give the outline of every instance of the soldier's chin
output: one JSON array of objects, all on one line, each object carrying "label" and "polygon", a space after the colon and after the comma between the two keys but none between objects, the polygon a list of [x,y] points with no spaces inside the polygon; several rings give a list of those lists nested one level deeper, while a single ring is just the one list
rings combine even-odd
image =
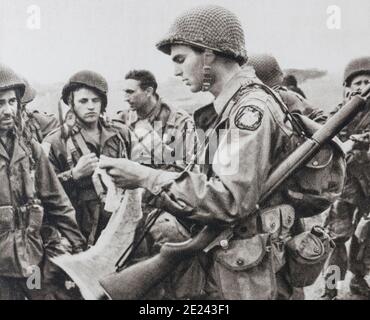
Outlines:
[{"label": "soldier's chin", "polygon": [[190,91],[194,93],[202,91],[201,90],[201,86],[197,85],[191,84],[189,90],[190,88]]},{"label": "soldier's chin", "polygon": [[14,128],[15,125],[14,120],[4,120],[0,121],[0,130],[3,131],[9,130]]},{"label": "soldier's chin", "polygon": [[84,118],[84,122],[87,124],[91,124],[96,122],[98,121],[98,117],[91,117],[93,116]]}]

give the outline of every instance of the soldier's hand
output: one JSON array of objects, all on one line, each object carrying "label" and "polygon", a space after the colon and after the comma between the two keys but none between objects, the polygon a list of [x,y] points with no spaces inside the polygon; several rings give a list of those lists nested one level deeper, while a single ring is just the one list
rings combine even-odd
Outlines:
[{"label": "soldier's hand", "polygon": [[112,177],[113,182],[118,186],[127,189],[134,189],[143,186],[143,182],[147,177],[149,168],[141,165],[136,162],[123,158],[112,158],[101,156],[99,167],[106,170],[108,174]]},{"label": "soldier's hand", "polygon": [[364,132],[366,133],[359,134],[355,134],[350,136],[350,140],[351,140],[358,143],[370,144],[370,132]]},{"label": "soldier's hand", "polygon": [[89,153],[91,154],[84,155],[80,158],[77,164],[72,170],[72,174],[74,179],[77,180],[83,177],[91,176],[94,171],[98,166],[99,159],[98,158],[95,153]]}]

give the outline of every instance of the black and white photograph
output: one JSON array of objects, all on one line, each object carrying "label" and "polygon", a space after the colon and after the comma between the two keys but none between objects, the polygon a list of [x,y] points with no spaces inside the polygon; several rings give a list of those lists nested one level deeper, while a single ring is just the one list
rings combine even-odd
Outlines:
[{"label": "black and white photograph", "polygon": [[[0,0],[0,300],[140,300],[137,316],[176,318],[181,315],[229,316],[232,300],[370,300],[370,2],[366,0],[171,0]],[[182,301],[181,309],[173,306],[171,302]]]}]

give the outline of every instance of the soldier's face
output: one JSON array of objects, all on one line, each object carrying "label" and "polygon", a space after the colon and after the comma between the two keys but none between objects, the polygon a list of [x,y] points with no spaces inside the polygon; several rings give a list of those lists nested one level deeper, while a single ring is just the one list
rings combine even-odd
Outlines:
[{"label": "soldier's face", "polygon": [[76,114],[79,119],[88,124],[97,122],[101,111],[102,103],[101,98],[93,91],[87,88],[80,88],[74,92],[74,109]]},{"label": "soldier's face", "polygon": [[124,96],[125,101],[130,105],[131,109],[135,110],[139,110],[145,106],[148,102],[149,97],[150,95],[146,91],[141,89],[139,81],[132,79],[126,79],[123,86]]},{"label": "soldier's face", "polygon": [[15,119],[17,112],[17,99],[15,90],[8,90],[4,91],[0,91],[0,132],[6,132],[14,128],[15,124]]},{"label": "soldier's face", "polygon": [[171,48],[171,57],[175,68],[174,72],[175,76],[181,77],[185,85],[189,86],[192,92],[197,92],[201,91],[202,87],[203,77],[203,54],[198,52],[194,51],[191,47],[182,45],[173,45]]},{"label": "soldier's face", "polygon": [[352,91],[363,90],[370,82],[370,74],[362,74],[364,75],[359,75],[353,78],[353,79],[351,82],[350,87]]},{"label": "soldier's face", "polygon": [[352,80],[349,86],[345,88],[344,97],[345,95],[344,102],[348,102],[352,97],[354,93],[358,92],[362,92],[363,89],[369,84],[370,84],[370,74],[364,74],[356,76],[352,79]]}]

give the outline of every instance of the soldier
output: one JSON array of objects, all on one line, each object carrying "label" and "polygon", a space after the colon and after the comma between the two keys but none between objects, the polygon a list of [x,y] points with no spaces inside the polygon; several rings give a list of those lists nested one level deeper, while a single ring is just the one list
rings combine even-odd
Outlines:
[{"label": "soldier", "polygon": [[[370,264],[370,256],[369,237],[360,245],[358,240],[354,233],[357,225],[361,218],[369,213],[370,209],[370,177],[369,173],[370,165],[367,155],[369,145],[362,143],[355,143],[351,140],[351,136],[370,131],[370,120],[369,107],[367,109],[359,113],[356,117],[346,128],[342,130],[339,136],[342,141],[348,146],[347,163],[347,178],[345,188],[340,200],[336,201],[331,208],[326,223],[335,240],[336,247],[328,263],[329,266],[337,266],[340,270],[340,280],[344,280],[347,270],[347,265],[354,275],[350,283],[350,289],[353,294],[357,294],[365,297],[369,297],[369,287],[364,277],[368,273]],[[360,92],[366,85],[370,83],[370,57],[362,57],[352,60],[346,67],[344,73],[344,96],[343,103],[336,107],[331,114],[335,113],[356,94]],[[326,285],[323,299],[333,299],[337,297],[337,282],[334,286],[330,287]],[[352,237],[348,256],[345,244],[344,243]],[[332,270],[328,270],[325,279],[333,278]]]},{"label": "soldier", "polygon": [[310,105],[303,94],[298,94],[296,90],[293,90],[285,85],[283,81],[284,77],[283,73],[275,57],[267,54],[257,54],[249,57],[246,65],[252,66],[256,72],[257,77],[265,84],[275,90],[279,94],[283,101],[287,106],[290,112],[300,113],[318,122],[324,122],[323,111]]},{"label": "soldier", "polygon": [[36,91],[29,83],[26,79],[23,79],[26,87],[24,95],[22,98],[22,113],[25,127],[29,130],[34,139],[40,143],[42,143],[43,138],[52,131],[59,126],[59,123],[55,116],[50,114],[42,113],[36,110],[27,110],[27,104],[31,103],[35,99],[36,95]]},{"label": "soldier", "polygon": [[287,87],[288,89],[297,93],[303,97],[303,98],[307,98],[306,97],[304,93],[298,86],[297,80],[295,76],[293,75],[288,75],[284,77],[283,81],[283,85]]},{"label": "soldier", "polygon": [[132,146],[133,144],[132,156],[135,160],[144,162],[148,160],[150,164],[157,168],[181,171],[185,167],[186,153],[192,154],[194,149],[194,124],[192,119],[186,112],[168,105],[161,100],[157,93],[157,83],[153,74],[146,70],[133,70],[126,74],[124,86],[125,100],[130,106],[129,110],[120,114],[120,119],[132,130]]},{"label": "soldier", "polygon": [[[1,235],[0,246],[0,300],[31,299],[38,299],[43,297],[42,293],[48,294],[44,278],[50,276],[44,274],[44,258],[48,249],[40,230],[48,224],[58,230],[69,242],[71,252],[80,252],[84,248],[85,242],[78,228],[75,218],[75,212],[40,145],[22,130],[21,105],[21,99],[25,90],[25,84],[12,70],[4,66],[0,66],[0,173],[2,182],[0,190],[0,231]],[[27,285],[27,277],[36,274],[38,266],[41,270],[42,280],[42,290],[33,289]]]},{"label": "soldier", "polygon": [[66,124],[50,133],[44,140],[43,145],[56,172],[76,211],[76,218],[83,235],[87,238],[89,246],[94,244],[110,218],[110,214],[104,210],[104,187],[92,176],[97,166],[101,154],[115,158],[127,157],[130,152],[130,138],[127,127],[117,122],[109,124],[102,116],[106,109],[108,85],[106,81],[101,75],[91,71],[80,71],[72,76],[64,87],[62,93],[62,101],[70,107],[70,111],[67,117]]},{"label": "soldier", "polygon": [[[120,118],[131,130],[132,142],[131,159],[149,165],[153,168],[176,172],[182,172],[194,151],[196,144],[196,137],[193,119],[185,111],[175,108],[163,102],[157,93],[157,82],[153,74],[146,70],[132,70],[126,74],[124,85],[125,100],[130,106],[130,110],[121,113]],[[162,243],[169,242],[177,242],[188,239],[190,235],[174,217],[164,211],[157,220],[143,243],[137,251],[132,253],[131,262],[157,253]],[[148,200],[151,196],[150,192],[143,192],[142,208],[144,217],[138,227],[137,236],[141,236],[142,228],[155,207],[148,204]],[[169,288],[164,292],[159,294],[160,290],[156,288],[156,299],[174,296],[173,292]],[[182,233],[174,233],[173,230],[182,230]]]},{"label": "soldier", "polygon": [[[284,243],[293,234],[297,217],[283,188],[265,203],[259,203],[263,187],[270,172],[292,149],[294,130],[292,124],[285,120],[285,114],[274,99],[249,68],[241,69],[247,58],[242,27],[238,18],[230,11],[220,6],[208,5],[194,8],[180,15],[175,21],[166,37],[157,44],[158,49],[171,56],[175,69],[175,75],[181,78],[192,92],[210,91],[215,97],[214,107],[217,113],[217,117],[209,130],[219,136],[213,146],[215,136],[211,135],[201,159],[210,160],[201,165],[201,173],[185,171],[181,173],[167,172],[146,167],[126,159],[102,159],[100,166],[106,169],[116,183],[127,188],[144,187],[153,194],[152,203],[175,215],[179,219],[193,222],[191,230],[193,234],[204,225],[210,225],[231,231],[231,237],[225,234],[207,247],[208,256],[198,255],[200,266],[185,288],[188,298],[200,297],[228,299],[261,299],[290,298],[293,292],[287,276],[284,254]],[[260,204],[260,211],[255,212],[256,204]],[[271,249],[266,252],[266,245]],[[261,221],[270,222],[265,225]]]}]

